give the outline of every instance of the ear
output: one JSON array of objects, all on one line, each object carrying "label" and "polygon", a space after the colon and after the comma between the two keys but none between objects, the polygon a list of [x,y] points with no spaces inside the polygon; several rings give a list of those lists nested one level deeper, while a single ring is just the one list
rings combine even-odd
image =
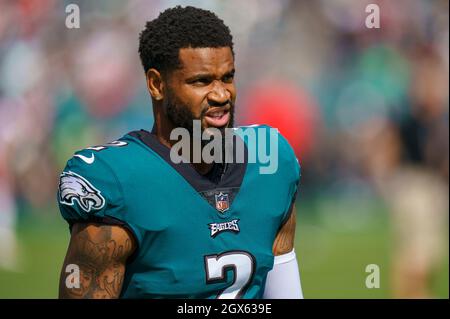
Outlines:
[{"label": "ear", "polygon": [[153,68],[152,68],[147,71],[146,77],[147,79],[147,86],[148,90],[152,97],[153,98],[158,101],[163,99],[164,95],[164,84],[162,78],[162,77],[159,71]]}]

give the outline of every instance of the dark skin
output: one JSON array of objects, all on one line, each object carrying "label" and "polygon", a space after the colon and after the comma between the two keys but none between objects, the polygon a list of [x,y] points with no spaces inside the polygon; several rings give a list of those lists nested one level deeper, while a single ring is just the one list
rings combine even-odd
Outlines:
[{"label": "dark skin", "polygon": [[[157,69],[150,69],[147,73],[147,84],[149,92],[152,98],[155,122],[154,131],[160,142],[170,148],[176,141],[170,141],[170,133],[176,126],[169,118],[164,110],[164,103],[170,93],[180,104],[188,108],[195,117],[201,120],[203,130],[209,128],[208,122],[202,115],[205,110],[212,108],[222,109],[230,107],[228,101],[234,102],[236,98],[236,90],[234,82],[234,60],[230,47],[221,48],[186,48],[180,50],[179,57],[181,64],[181,68],[171,72],[165,78]],[[126,261],[136,248],[132,235],[120,226],[90,224],[77,224],[73,226],[70,243],[61,273],[59,293],[60,298],[119,298],[126,267]],[[295,217],[295,210],[293,206],[290,216],[277,233],[273,246],[273,252],[275,256],[285,254],[293,250],[296,224]],[[65,282],[67,275],[65,269],[68,264],[77,264],[80,268],[80,288],[67,288]],[[194,166],[200,174],[206,174],[211,168],[211,164],[200,163]]]},{"label": "dark skin", "polygon": [[[60,278],[59,297],[62,298],[79,299],[83,298],[90,299],[105,299],[118,298],[121,290],[125,271],[126,260],[131,254],[136,246],[131,235],[123,228],[119,226],[104,225],[91,223],[87,224],[76,223],[72,229],[71,238],[61,274]],[[80,271],[80,288],[67,288],[65,283],[68,275],[65,271],[67,265],[73,264],[78,266]]]},{"label": "dark skin", "polygon": [[[170,73],[167,77],[163,77],[157,69],[149,69],[147,73],[147,85],[152,98],[155,122],[153,129],[161,143],[169,148],[178,141],[170,140],[170,132],[178,126],[169,119],[164,110],[164,100],[169,94],[190,111],[194,118],[201,120],[202,130],[210,127],[202,114],[205,110],[220,109],[230,109],[230,102],[234,103],[236,98],[236,90],[234,80],[234,59],[230,48],[186,48],[180,50],[179,57],[182,67]],[[212,164],[199,163],[192,165],[202,174],[206,174],[211,168]]]}]

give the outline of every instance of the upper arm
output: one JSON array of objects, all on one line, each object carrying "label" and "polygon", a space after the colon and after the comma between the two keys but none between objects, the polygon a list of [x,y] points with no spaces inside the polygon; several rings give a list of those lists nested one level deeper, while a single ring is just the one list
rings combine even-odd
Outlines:
[{"label": "upper arm", "polygon": [[[118,298],[121,291],[127,258],[133,253],[136,245],[132,237],[127,230],[120,226],[91,223],[76,223],[72,229],[71,238],[61,274],[59,293],[60,298]],[[70,264],[75,265],[79,272],[79,287],[70,288],[66,283],[66,277],[70,274],[66,273],[66,267]]]},{"label": "upper arm", "polygon": [[291,252],[294,248],[294,244],[296,225],[296,215],[295,204],[292,204],[291,209],[289,213],[288,212],[289,216],[283,225],[279,229],[273,244],[273,254],[276,256],[282,255]]}]

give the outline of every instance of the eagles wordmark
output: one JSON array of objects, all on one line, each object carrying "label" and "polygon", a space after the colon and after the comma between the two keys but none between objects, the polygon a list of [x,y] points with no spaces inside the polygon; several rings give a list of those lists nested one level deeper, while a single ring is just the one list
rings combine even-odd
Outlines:
[{"label": "eagles wordmark", "polygon": [[237,233],[240,231],[238,223],[240,219],[235,219],[228,222],[218,223],[212,223],[208,224],[209,228],[211,231],[210,235],[213,239],[215,237],[220,233],[224,231],[229,231]]}]

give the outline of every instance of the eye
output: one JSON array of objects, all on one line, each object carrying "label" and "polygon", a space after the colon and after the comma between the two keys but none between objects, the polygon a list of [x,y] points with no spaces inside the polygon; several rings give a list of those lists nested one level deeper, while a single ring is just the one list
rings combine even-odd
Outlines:
[{"label": "eye", "polygon": [[210,79],[206,78],[197,78],[199,79],[195,79],[192,83],[195,85],[201,86],[210,84]]},{"label": "eye", "polygon": [[223,82],[226,83],[232,83],[234,79],[234,74],[229,74],[225,75],[222,79]]}]

